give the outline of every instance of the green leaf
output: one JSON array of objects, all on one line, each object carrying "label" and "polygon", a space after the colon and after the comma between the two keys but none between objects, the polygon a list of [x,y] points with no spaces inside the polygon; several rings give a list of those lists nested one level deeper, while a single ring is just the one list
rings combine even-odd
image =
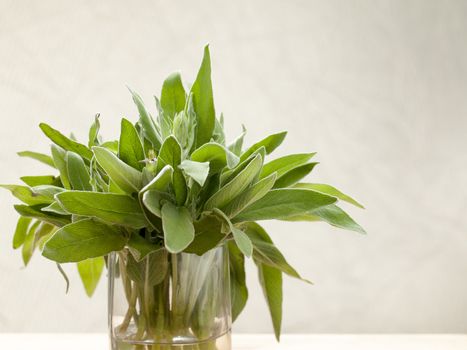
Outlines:
[{"label": "green leaf", "polygon": [[222,240],[226,238],[226,235],[222,233],[222,224],[220,220],[216,216],[208,215],[203,217],[199,220],[194,222],[195,233],[195,237],[193,241],[184,251],[184,252],[196,254],[201,256],[202,255],[211,249],[215,248]]},{"label": "green leaf", "polygon": [[235,242],[239,248],[242,253],[247,257],[251,257],[251,256],[253,252],[253,246],[251,241],[247,235],[241,230],[233,226],[232,227],[232,232]]},{"label": "green leaf", "polygon": [[111,141],[106,141],[99,146],[107,149],[113,153],[113,154],[118,155],[119,143],[119,141],[115,140]]},{"label": "green leaf", "polygon": [[226,215],[230,218],[234,217],[250,204],[258,200],[268,193],[271,188],[273,187],[276,180],[276,172],[257,182],[251,186],[242,193],[229,202],[227,206],[223,210]]},{"label": "green leaf", "polygon": [[173,170],[172,166],[170,165],[166,165],[158,172],[157,176],[152,179],[140,192],[140,195],[145,192],[149,190],[156,190],[161,192],[166,191],[172,180]]},{"label": "green leaf", "polygon": [[232,322],[234,322],[240,314],[244,308],[246,304],[248,297],[248,290],[246,284],[245,265],[244,256],[238,248],[233,242],[228,242],[229,256],[230,278],[230,289],[232,309]]},{"label": "green leaf", "polygon": [[186,175],[190,177],[195,181],[201,186],[203,186],[209,174],[209,170],[210,162],[199,162],[187,160],[183,160],[178,167],[183,170]]},{"label": "green leaf", "polygon": [[93,295],[96,288],[98,284],[102,274],[105,262],[103,257],[99,255],[99,257],[87,259],[79,262],[77,264],[78,271],[84,286],[87,295],[90,297]]},{"label": "green leaf", "polygon": [[356,222],[343,210],[335,204],[333,204],[314,210],[310,212],[295,216],[287,217],[282,220],[289,221],[323,221],[335,227],[357,232],[359,233],[366,234],[366,231]]},{"label": "green leaf", "polygon": [[145,258],[149,254],[157,250],[164,249],[158,244],[152,243],[147,240],[138,234],[132,234],[127,244],[128,247],[131,253],[137,262],[138,262]]},{"label": "green leaf", "polygon": [[181,148],[177,140],[173,136],[169,136],[164,142],[162,146],[158,157],[157,164],[157,171],[160,171],[163,167],[167,165],[171,165],[174,170],[173,175],[173,186],[176,198],[177,203],[181,205],[185,202],[187,194],[185,179],[181,171],[178,167],[181,162]]},{"label": "green leaf", "polygon": [[77,191],[67,191],[57,195],[56,199],[62,207],[68,212],[77,215],[97,218],[107,222],[137,229],[145,227],[147,223],[138,201],[129,196],[120,194]]},{"label": "green leaf", "polygon": [[69,213],[62,208],[59,204],[58,202],[54,201],[54,202],[49,205],[49,206],[41,208],[41,211],[44,212],[54,213],[60,215],[69,215],[72,213]]},{"label": "green leaf", "polygon": [[36,221],[31,225],[25,238],[23,243],[22,252],[22,257],[24,265],[27,266],[34,252],[35,248],[35,237],[36,231],[40,224],[40,221]]},{"label": "green leaf", "polygon": [[53,260],[60,263],[71,262],[75,262],[106,255],[113,251],[120,251],[124,247],[127,240],[120,228],[114,226],[110,226],[98,221],[90,219],[85,219],[70,224],[63,227],[54,234],[47,242],[44,247],[42,255],[49,259]]},{"label": "green leaf", "polygon": [[225,141],[224,122],[223,115],[222,112],[219,119],[215,118],[213,134],[212,135],[211,140],[224,146],[225,146]]},{"label": "green leaf", "polygon": [[302,189],[277,189],[272,190],[263,197],[249,206],[233,219],[235,222],[265,220],[283,218],[288,216],[302,214],[321,207],[334,203],[336,198],[314,191]]},{"label": "green leaf", "polygon": [[260,177],[263,178],[277,171],[278,178],[279,178],[291,170],[295,168],[303,165],[307,163],[316,153],[305,153],[303,154],[294,154],[281,157],[264,164]]},{"label": "green leaf", "polygon": [[17,249],[22,246],[25,240],[26,236],[28,232],[28,229],[31,223],[31,218],[24,217],[20,216],[18,220],[15,231],[13,239],[13,249]]},{"label": "green leaf", "polygon": [[229,169],[236,167],[240,159],[234,154],[218,143],[211,142],[204,144],[193,152],[191,156],[191,160],[199,162],[210,162],[210,168],[212,173],[216,173],[218,172],[227,166]]},{"label": "green leaf", "polygon": [[68,217],[58,215],[51,213],[45,213],[41,211],[42,206],[34,206],[18,205],[13,206],[17,212],[22,216],[36,219],[42,221],[47,222],[59,227],[66,225],[70,222],[70,218]]},{"label": "green leaf", "polygon": [[52,203],[53,199],[51,199],[47,196],[39,193],[35,191],[31,188],[26,186],[16,185],[0,185],[0,187],[9,190],[12,194],[14,196],[26,204],[33,206],[33,205],[48,204]]},{"label": "green leaf", "polygon": [[145,159],[145,155],[142,143],[137,131],[133,124],[129,121],[124,118],[121,121],[121,130],[119,144],[118,154],[120,159],[127,164],[138,170],[142,170],[144,166],[143,160]]},{"label": "green leaf", "polygon": [[88,145],[89,148],[99,145],[98,133],[99,133],[100,128],[100,124],[99,119],[100,115],[96,114],[94,121],[89,130]]},{"label": "green leaf", "polygon": [[178,253],[182,251],[193,241],[195,232],[191,215],[187,208],[183,207],[177,207],[168,201],[162,206],[161,213],[164,235],[165,246],[170,253]]},{"label": "green leaf", "polygon": [[133,100],[137,107],[140,117],[139,121],[144,133],[144,136],[151,142],[155,149],[155,150],[159,150],[161,145],[160,135],[159,131],[156,126],[152,117],[147,111],[141,98],[138,94],[129,89],[129,90],[132,95]]},{"label": "green leaf", "polygon": [[42,249],[43,244],[45,243],[56,230],[55,226],[49,223],[43,222],[42,221],[38,227],[37,227],[34,238],[34,245],[35,247],[39,247]]},{"label": "green leaf", "polygon": [[185,105],[186,95],[181,78],[180,73],[173,73],[165,80],[162,87],[160,103],[164,113],[168,115],[172,120],[176,114],[184,110]]},{"label": "green leaf", "polygon": [[168,270],[168,255],[166,249],[160,249],[151,253],[138,263],[130,253],[127,257],[127,268],[128,276],[139,285],[144,286],[146,285],[150,287],[160,284],[164,279]]},{"label": "green leaf", "polygon": [[215,113],[212,88],[211,75],[211,66],[209,48],[207,44],[204,49],[204,56],[196,79],[191,89],[194,107],[197,117],[197,131],[196,144],[200,146],[205,143],[209,142],[213,133],[215,122]]},{"label": "green leaf", "polygon": [[247,131],[244,125],[242,125],[242,132],[227,148],[234,154],[238,156],[240,156],[242,151],[243,144],[245,135],[246,135],[246,131]]},{"label": "green leaf", "polygon": [[229,182],[243,170],[257,155],[261,155],[263,162],[266,156],[266,154],[265,147],[263,146],[257,150],[252,153],[248,158],[242,161],[238,164],[232,169],[224,169],[221,174],[220,179],[220,184],[223,185]]},{"label": "green leaf", "polygon": [[153,190],[147,190],[149,191],[145,191],[142,197],[142,201],[145,207],[153,214],[159,217],[161,217],[161,200],[165,198],[163,193],[159,191]]},{"label": "green leaf", "polygon": [[235,242],[238,247],[243,254],[248,257],[251,257],[253,250],[253,246],[251,241],[247,235],[240,229],[234,226],[230,220],[225,214],[224,212],[216,208],[212,211],[223,219],[228,226],[233,236]]},{"label": "green leaf", "polygon": [[167,165],[171,165],[174,170],[176,169],[181,162],[181,148],[178,142],[174,136],[169,136],[164,142],[159,153],[157,161],[157,171],[159,172],[163,167]]},{"label": "green leaf", "polygon": [[56,168],[59,170],[61,182],[63,183],[63,187],[66,189],[71,189],[70,180],[69,182],[67,167],[65,158],[66,156],[66,151],[61,148],[61,147],[54,145],[51,146],[51,151]]},{"label": "green leaf", "polygon": [[55,164],[53,160],[50,156],[41,153],[30,151],[23,151],[16,153],[21,157],[26,157],[34,159],[52,167],[55,168]]},{"label": "green leaf", "polygon": [[280,341],[281,326],[282,320],[282,273],[273,267],[257,262],[258,272],[260,283],[262,287],[264,296],[269,308],[271,316],[276,339]]},{"label": "green leaf", "polygon": [[46,136],[53,142],[65,150],[75,152],[81,156],[85,159],[90,160],[92,157],[92,152],[84,145],[70,139],[65,136],[55,129],[44,123],[41,123],[39,126]]},{"label": "green leaf", "polygon": [[270,154],[272,152],[282,143],[286,136],[287,132],[282,132],[274,134],[273,134],[258,142],[253,145],[242,154],[240,158],[240,162],[248,158],[254,152],[262,147],[265,147],[266,154]]},{"label": "green leaf", "polygon": [[214,208],[222,208],[227,205],[230,201],[243,192],[251,183],[256,177],[261,169],[262,163],[262,159],[261,155],[257,155],[238,175],[229,182],[222,187],[210,198],[209,198],[205,204],[205,211]]},{"label": "green leaf", "polygon": [[282,253],[277,248],[268,234],[260,225],[254,222],[248,222],[243,227],[244,231],[253,243],[254,251],[253,256],[255,260],[272,267],[276,268],[292,277],[300,279],[310,283],[309,281],[303,279],[299,274],[286,260]]},{"label": "green leaf", "polygon": [[309,163],[295,168],[289,171],[280,177],[275,183],[274,188],[283,188],[291,186],[295,184],[301,180],[309,174],[314,168],[318,163]]},{"label": "green leaf", "polygon": [[102,147],[93,147],[93,151],[100,166],[104,169],[107,174],[116,184],[120,188],[127,193],[131,194],[140,190],[142,186],[142,176],[141,172],[126,164],[110,151]]},{"label": "green leaf", "polygon": [[92,187],[90,183],[90,177],[89,172],[82,158],[77,154],[73,152],[67,152],[65,157],[67,168],[68,178],[70,182],[72,188],[75,190],[92,191]]},{"label": "green leaf", "polygon": [[315,183],[300,183],[293,186],[296,188],[308,189],[312,190],[329,195],[333,196],[339,199],[347,202],[363,209],[364,209],[364,206],[349,196],[343,193],[331,185]]},{"label": "green leaf", "polygon": [[26,185],[33,187],[33,186],[44,185],[53,185],[57,186],[61,185],[60,179],[52,175],[46,175],[42,176],[24,176],[20,178]]}]

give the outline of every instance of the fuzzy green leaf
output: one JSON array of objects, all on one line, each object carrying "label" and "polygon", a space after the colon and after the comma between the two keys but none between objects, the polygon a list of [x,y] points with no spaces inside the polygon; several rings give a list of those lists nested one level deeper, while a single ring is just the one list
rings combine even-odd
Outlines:
[{"label": "fuzzy green leaf", "polygon": [[25,184],[31,187],[37,186],[40,185],[48,185],[61,186],[61,184],[60,179],[52,175],[45,175],[41,176],[24,176],[20,178]]},{"label": "fuzzy green leaf", "polygon": [[227,206],[223,210],[226,215],[230,218],[234,217],[250,204],[258,200],[268,193],[271,188],[273,187],[276,180],[276,172],[257,182],[248,188],[242,193],[229,202]]},{"label": "fuzzy green leaf", "polygon": [[81,261],[87,259],[106,255],[113,251],[120,251],[124,247],[127,240],[120,228],[114,226],[110,226],[95,220],[89,219],[85,219],[70,224],[63,227],[54,234],[47,242],[44,247],[42,255],[49,259],[53,260],[60,263]]},{"label": "fuzzy green leaf", "polygon": [[282,317],[282,275],[281,271],[273,267],[257,262],[258,272],[260,282],[264,296],[268,305],[272,321],[276,339],[280,341]]},{"label": "fuzzy green leaf", "polygon": [[178,167],[183,170],[184,173],[195,181],[201,186],[203,186],[209,174],[210,166],[210,162],[200,162],[187,160],[183,160]]},{"label": "fuzzy green leaf", "polygon": [[283,188],[291,186],[295,184],[301,180],[309,174],[314,168],[318,163],[314,162],[315,163],[310,163],[299,166],[287,172],[277,179],[276,184],[275,182],[274,188]]},{"label": "fuzzy green leaf", "polygon": [[240,158],[240,162],[246,159],[257,150],[264,146],[267,155],[272,152],[282,143],[286,136],[287,132],[281,132],[279,133],[273,134],[258,142],[253,145],[244,152]]},{"label": "fuzzy green leaf", "polygon": [[102,147],[93,147],[93,151],[98,163],[105,171],[110,178],[116,183],[118,187],[125,191],[126,193],[131,194],[140,190],[142,186],[142,176],[141,172],[126,164],[110,151]]},{"label": "fuzzy green leaf", "polygon": [[286,217],[282,220],[291,221],[323,221],[335,227],[347,230],[354,231],[359,233],[366,234],[366,231],[356,222],[343,210],[335,204],[333,204],[314,210],[308,213],[301,214],[296,216]]},{"label": "fuzzy green leaf", "polygon": [[45,213],[41,211],[42,207],[40,206],[15,205],[14,207],[17,212],[22,216],[36,219],[42,221],[47,222],[59,227],[66,225],[70,222],[70,218],[52,213]]},{"label": "fuzzy green leaf", "polygon": [[124,118],[121,121],[121,130],[119,144],[118,155],[121,160],[127,164],[138,170],[142,170],[144,166],[145,155],[142,143],[137,131],[134,126],[131,122]]},{"label": "fuzzy green leaf", "polygon": [[55,168],[55,164],[52,158],[48,155],[36,152],[30,151],[22,151],[17,153],[20,157],[26,157],[31,158],[50,166]]},{"label": "fuzzy green leaf", "polygon": [[57,130],[42,122],[39,126],[46,136],[54,143],[62,148],[67,151],[71,151],[77,153],[85,159],[90,160],[93,154],[92,154],[91,150],[84,145],[77,142],[68,138],[62,134]]},{"label": "fuzzy green leaf", "polygon": [[261,155],[263,162],[266,156],[266,151],[264,146],[262,147],[261,147],[255,151],[246,159],[237,164],[233,169],[224,169],[221,174],[220,179],[220,184],[223,185],[229,182],[241,172],[257,155]]},{"label": "fuzzy green leaf", "polygon": [[234,322],[245,307],[248,297],[248,290],[246,284],[245,265],[245,261],[244,256],[233,241],[227,244],[229,251],[230,282],[230,290],[232,309],[232,321]]},{"label": "fuzzy green leaf", "polygon": [[252,182],[256,177],[261,169],[262,163],[262,159],[261,155],[257,155],[238,175],[225,185],[209,199],[205,204],[205,211],[214,208],[222,208],[226,205],[237,196],[243,192]]},{"label": "fuzzy green leaf", "polygon": [[211,65],[209,47],[205,45],[204,52],[204,56],[196,79],[191,89],[194,107],[197,117],[197,131],[196,144],[199,146],[210,141],[215,125],[215,113],[212,88],[211,75]]},{"label": "fuzzy green leaf", "polygon": [[22,248],[22,257],[24,265],[27,266],[35,250],[35,239],[36,231],[40,224],[40,221],[35,221],[30,227],[25,237]]},{"label": "fuzzy green leaf", "polygon": [[149,190],[144,192],[142,197],[142,201],[145,207],[154,215],[161,217],[161,199],[165,198],[164,197],[163,194],[159,191],[153,190]]},{"label": "fuzzy green leaf", "polygon": [[87,259],[79,262],[77,264],[78,271],[87,295],[90,297],[93,295],[101,277],[105,263],[103,257],[99,256],[99,257]]},{"label": "fuzzy green leaf", "polygon": [[24,203],[31,206],[43,204],[49,204],[53,202],[53,197],[52,199],[48,196],[34,190],[34,189],[27,186],[15,185],[0,185],[0,187],[9,190],[12,194],[14,196],[20,200]]},{"label": "fuzzy green leaf", "polygon": [[316,153],[304,153],[302,154],[293,154],[278,158],[271,161],[265,164],[264,165],[261,173],[260,178],[263,178],[273,173],[273,172],[277,172],[278,178],[279,178],[286,173],[291,170],[299,166],[306,164]]},{"label": "fuzzy green leaf", "polygon": [[242,132],[232,143],[228,145],[227,149],[239,157],[242,151],[242,150],[245,134],[246,136],[246,129],[244,125],[242,125]]},{"label": "fuzzy green leaf", "polygon": [[92,187],[90,183],[90,177],[89,172],[82,158],[77,154],[73,152],[67,152],[65,157],[67,168],[68,178],[70,182],[71,187],[75,190],[92,191]]},{"label": "fuzzy green leaf", "polygon": [[49,205],[49,206],[41,208],[41,211],[44,212],[54,213],[60,215],[69,215],[72,213],[69,213],[62,208],[58,202],[54,201],[54,202]]},{"label": "fuzzy green leaf", "polygon": [[239,158],[234,154],[228,150],[223,146],[217,143],[211,142],[204,144],[193,152],[191,156],[191,160],[199,162],[210,162],[210,169],[212,173],[216,173],[224,168],[224,167],[233,168],[239,163]]},{"label": "fuzzy green leaf", "polygon": [[241,230],[233,226],[232,225],[231,231],[232,229],[232,234],[235,241],[235,242],[242,253],[247,257],[251,257],[251,256],[253,252],[253,246],[251,241],[247,235]]},{"label": "fuzzy green leaf", "polygon": [[158,172],[157,176],[152,179],[140,192],[140,195],[145,192],[149,190],[166,191],[168,187],[172,180],[173,173],[173,169],[171,165],[166,165]]},{"label": "fuzzy green leaf", "polygon": [[134,228],[138,229],[146,226],[147,223],[140,206],[136,200],[129,196],[120,194],[77,191],[66,191],[56,196],[56,199],[63,208],[68,212],[77,215],[97,218],[106,222]]},{"label": "fuzzy green leaf", "polygon": [[294,186],[294,188],[310,189],[318,192],[333,196],[343,201],[345,201],[358,207],[364,209],[364,206],[349,196],[343,193],[331,185],[315,183],[299,183]]},{"label": "fuzzy green leaf", "polygon": [[152,243],[147,240],[138,234],[132,234],[127,244],[128,247],[131,253],[137,262],[138,262],[145,258],[149,254],[157,250],[163,249],[162,245]]},{"label": "fuzzy green leaf", "polygon": [[68,176],[68,174],[66,162],[66,151],[60,147],[55,145],[51,145],[51,151],[55,166],[59,171],[60,175],[60,178],[64,188],[67,189],[71,189],[71,185]]},{"label": "fuzzy green leaf", "polygon": [[302,189],[276,189],[272,190],[263,197],[246,208],[238,215],[234,219],[235,222],[265,220],[283,218],[288,216],[302,214],[321,207],[334,203],[336,198],[314,191]]},{"label": "fuzzy green leaf", "polygon": [[160,103],[164,113],[168,115],[172,120],[176,114],[184,110],[185,105],[186,95],[181,78],[180,73],[173,73],[165,80],[162,87]]},{"label": "fuzzy green leaf", "polygon": [[164,142],[162,146],[158,157],[157,166],[157,170],[160,171],[164,166],[169,165],[174,169],[172,180],[177,203],[180,205],[183,205],[186,199],[187,191],[185,179],[182,173],[181,169],[178,168],[181,162],[181,154],[182,150],[177,140],[173,136],[169,136]]},{"label": "fuzzy green leaf", "polygon": [[13,239],[13,249],[17,249],[22,246],[25,240],[26,236],[28,232],[28,229],[31,223],[31,218],[24,217],[20,216],[18,220],[15,231]]},{"label": "fuzzy green leaf", "polygon": [[160,149],[161,144],[161,140],[160,133],[156,126],[152,117],[146,109],[142,100],[140,96],[136,93],[129,89],[132,96],[134,102],[137,107],[139,114],[140,118],[139,122],[142,127],[145,137],[151,142],[156,151]]},{"label": "fuzzy green leaf", "polygon": [[169,136],[164,142],[159,153],[157,161],[157,171],[160,171],[164,166],[169,165],[175,170],[181,162],[181,148],[177,140],[173,136]]},{"label": "fuzzy green leaf", "polygon": [[195,233],[195,237],[193,242],[183,251],[189,253],[193,253],[201,256],[209,250],[217,246],[222,240],[226,238],[226,235],[222,233],[222,223],[217,217],[212,215],[204,216],[199,220],[194,222]]},{"label": "fuzzy green leaf", "polygon": [[178,253],[182,251],[193,241],[195,232],[191,215],[186,207],[177,207],[168,201],[162,206],[161,213],[164,235],[165,245],[168,251],[172,253]]},{"label": "fuzzy green leaf", "polygon": [[89,130],[88,137],[88,147],[91,148],[95,146],[99,145],[99,140],[98,136],[100,128],[100,124],[99,119],[100,115],[96,114],[94,121]]}]

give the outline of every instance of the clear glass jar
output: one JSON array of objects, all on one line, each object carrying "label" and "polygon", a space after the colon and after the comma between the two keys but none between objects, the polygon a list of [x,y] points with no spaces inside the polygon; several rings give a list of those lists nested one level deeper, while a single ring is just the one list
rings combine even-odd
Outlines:
[{"label": "clear glass jar", "polygon": [[112,350],[231,350],[231,315],[228,248],[220,246],[200,256],[186,253],[170,254],[164,249],[153,252],[138,262],[129,250],[111,254],[109,258],[109,326]]}]

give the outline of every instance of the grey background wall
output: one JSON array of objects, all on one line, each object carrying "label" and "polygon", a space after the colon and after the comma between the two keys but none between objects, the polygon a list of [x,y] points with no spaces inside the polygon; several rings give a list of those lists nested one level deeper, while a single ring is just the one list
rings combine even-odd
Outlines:
[{"label": "grey background wall", "polygon": [[[353,215],[370,232],[366,237],[321,225],[270,223],[266,226],[284,253],[303,275],[315,281],[312,287],[288,278],[285,283],[284,332],[467,332],[467,86],[467,1],[114,1],[0,1],[0,183],[13,183],[20,176],[35,172],[47,174],[47,167],[15,156],[15,151],[30,149],[47,151],[48,143],[36,126],[42,120],[84,139],[95,112],[101,112],[104,138],[117,137],[119,117],[138,117],[124,84],[130,85],[149,100],[167,74],[179,68],[187,81],[193,81],[206,41],[211,43],[216,107],[225,113],[230,138],[240,132],[240,123],[248,125],[248,142],[275,131],[289,129],[288,139],[278,154],[306,150],[317,151],[321,164],[312,177],[316,180],[330,182],[360,199],[367,206],[367,211],[352,210]],[[63,282],[54,264],[35,255],[28,269],[23,269],[20,255],[9,248],[16,217],[8,192],[0,193],[1,228],[0,239],[0,331],[106,331],[106,286],[102,282],[92,300],[86,298],[73,266],[66,267],[72,278],[71,292],[65,297]],[[270,332],[270,323],[252,265],[248,269],[251,300],[235,327],[240,332]]]}]

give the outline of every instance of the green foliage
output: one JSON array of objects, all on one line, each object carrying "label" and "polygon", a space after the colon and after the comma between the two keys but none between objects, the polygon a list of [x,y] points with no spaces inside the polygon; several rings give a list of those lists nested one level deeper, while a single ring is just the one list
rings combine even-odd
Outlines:
[{"label": "green foliage", "polygon": [[[258,267],[259,279],[270,310],[276,337],[280,336],[282,313],[282,273],[303,280],[296,270],[289,264],[266,232],[256,221],[273,219],[289,221],[322,221],[339,228],[364,233],[364,229],[341,208],[340,203],[345,202],[364,208],[356,200],[327,184],[299,182],[311,173],[317,163],[309,161],[316,153],[296,153],[270,160],[270,154],[285,140],[286,132],[274,133],[244,148],[246,129],[242,125],[242,133],[230,142],[226,141],[223,116],[216,118],[212,88],[210,51],[206,45],[200,68],[191,89],[186,91],[179,73],[172,74],[163,83],[160,100],[155,96],[154,119],[139,94],[130,90],[139,115],[136,122],[122,118],[119,140],[103,141],[99,134],[100,128],[99,114],[95,117],[89,129],[88,140],[83,144],[44,123],[40,124],[42,131],[53,142],[50,155],[29,151],[19,152],[19,156],[33,158],[56,169],[55,174],[22,176],[23,185],[0,185],[23,203],[14,207],[20,215],[13,238],[13,249],[21,248],[24,263],[28,264],[37,248],[47,258],[58,263],[76,262],[86,293],[92,295],[102,274],[105,257],[112,252],[118,252],[128,266],[128,276],[134,283],[157,287],[173,266],[169,255],[183,252],[202,255],[220,245],[225,245],[229,250],[232,306],[233,319],[237,318],[245,306],[248,296],[245,274],[245,259],[251,257]],[[205,321],[198,319],[198,329]]]},{"label": "green foliage", "polygon": [[88,259],[80,261],[77,264],[78,271],[86,292],[86,294],[90,297],[92,296],[97,286],[102,274],[105,263],[102,255],[97,257]]},{"label": "green foliage", "polygon": [[85,219],[67,225],[58,230],[47,242],[42,253],[47,258],[53,260],[59,263],[71,262],[75,262],[106,255],[111,252],[123,249],[127,241],[122,229],[99,222],[92,219]]}]

